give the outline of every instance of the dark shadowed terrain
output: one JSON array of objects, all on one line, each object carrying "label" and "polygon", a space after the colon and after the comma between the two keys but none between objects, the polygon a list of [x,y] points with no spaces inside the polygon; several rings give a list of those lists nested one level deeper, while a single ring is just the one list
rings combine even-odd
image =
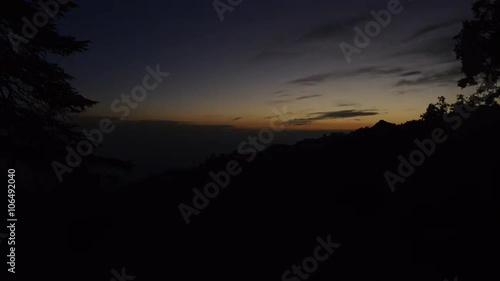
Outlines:
[{"label": "dark shadowed terrain", "polygon": [[[398,126],[382,121],[371,128],[361,129],[346,135],[338,134],[302,141],[292,145],[274,145],[258,155],[252,163],[246,163],[247,157],[235,153],[216,158],[196,168],[158,176],[133,184],[113,193],[96,196],[97,178],[75,174],[76,181],[66,180],[54,194],[33,196],[30,203],[41,211],[22,213],[27,223],[21,227],[24,233],[37,232],[37,240],[25,239],[35,251],[27,258],[38,262],[32,269],[42,281],[56,275],[71,275],[72,280],[100,280],[94,276],[107,276],[108,269],[127,265],[127,272],[146,280],[160,277],[193,280],[233,279],[242,280],[279,280],[285,271],[312,254],[317,238],[331,235],[333,242],[342,244],[320,268],[311,280],[442,280],[460,275],[462,279],[473,280],[492,275],[497,261],[494,250],[498,245],[499,194],[498,190],[500,107],[479,108],[455,131],[452,126],[458,123],[412,121]],[[187,226],[178,207],[183,202],[192,206],[192,187],[200,188],[210,181],[209,171],[222,171],[231,158],[241,164],[241,174],[230,179],[230,183],[197,215],[191,215]],[[435,145],[435,152],[402,183],[397,183],[392,193],[383,175],[388,170],[397,174],[400,153],[405,157],[417,148],[414,141],[428,139],[435,128],[443,128],[447,137],[446,142]]]},{"label": "dark shadowed terrain", "polygon": [[145,280],[324,281],[434,281],[499,280],[500,220],[500,0],[453,0],[253,1],[221,0],[199,1],[111,1],[15,0],[0,3],[0,165],[4,180],[4,226],[0,233],[0,250],[4,267],[0,280],[140,281]]}]

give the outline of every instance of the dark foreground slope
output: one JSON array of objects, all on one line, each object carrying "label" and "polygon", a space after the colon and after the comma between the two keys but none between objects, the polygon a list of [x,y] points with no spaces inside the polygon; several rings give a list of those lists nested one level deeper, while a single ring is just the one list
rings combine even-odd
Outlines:
[{"label": "dark foreground slope", "polygon": [[[372,128],[362,129],[347,135],[331,135],[319,139],[303,141],[292,146],[276,145],[259,154],[253,162],[247,163],[247,156],[236,155],[221,157],[195,169],[146,180],[112,193],[95,193],[95,179],[76,173],[73,181],[67,181],[52,194],[35,196],[29,202],[35,212],[24,213],[26,225],[23,231],[37,233],[37,240],[25,239],[25,247],[31,247],[33,254],[24,258],[37,262],[29,271],[38,280],[53,280],[65,275],[65,280],[112,280],[111,270],[125,267],[127,274],[136,276],[135,280],[281,280],[283,273],[314,254],[318,236],[325,240],[329,237],[340,246],[308,276],[308,280],[451,280],[457,275],[459,280],[497,279],[498,258],[499,188],[500,148],[500,109],[496,107],[478,109],[456,129],[451,128],[459,123],[414,121],[401,125],[380,122]],[[190,225],[186,224],[179,210],[180,202],[192,206],[193,188],[203,190],[203,186],[212,181],[208,172],[224,170],[229,159],[236,159],[243,169],[199,214],[190,216]],[[397,182],[393,193],[384,176],[386,171],[398,174],[399,154],[406,159],[417,147],[415,140],[430,139],[435,128],[443,128],[447,138],[402,182]],[[298,281],[297,277],[291,273],[289,280]]]}]

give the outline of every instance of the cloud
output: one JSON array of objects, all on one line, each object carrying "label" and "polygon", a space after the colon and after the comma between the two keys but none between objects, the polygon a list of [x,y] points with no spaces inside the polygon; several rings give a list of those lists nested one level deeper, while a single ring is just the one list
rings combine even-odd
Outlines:
[{"label": "cloud", "polygon": [[421,92],[424,90],[420,88],[412,88],[414,89],[410,89],[400,90],[396,91],[396,94],[401,95],[407,94],[410,93],[416,93]]},{"label": "cloud", "polygon": [[388,74],[395,74],[400,73],[404,71],[404,69],[400,67],[385,67],[375,66],[371,66],[369,67],[365,67],[359,68],[353,71],[349,72],[348,73],[349,76],[352,75],[371,74],[369,75],[378,74],[383,74],[381,75]]},{"label": "cloud", "polygon": [[323,95],[317,94],[312,94],[314,95],[308,95],[295,98],[298,100],[310,99],[311,98],[321,97]]},{"label": "cloud", "polygon": [[325,72],[327,73],[323,73],[315,74],[301,78],[295,79],[291,81],[287,82],[290,84],[298,84],[309,85],[313,85],[324,82],[335,76],[336,72]]},{"label": "cloud", "polygon": [[290,125],[299,126],[311,124],[314,121],[311,121],[307,119],[292,119],[294,120],[290,120],[289,123]]},{"label": "cloud", "polygon": [[337,103],[336,106],[339,107],[347,107],[356,106],[359,104],[355,103]]},{"label": "cloud", "polygon": [[333,71],[315,74],[300,78],[292,80],[288,82],[289,84],[314,85],[335,79],[346,77],[358,76],[367,74],[372,77],[381,75],[385,75],[396,74],[404,72],[404,68],[398,67],[369,66],[360,68],[350,71]]},{"label": "cloud", "polygon": [[330,119],[338,119],[355,117],[366,116],[371,116],[379,114],[377,111],[373,110],[342,110],[342,111],[320,112],[316,113],[312,113],[312,115],[317,115],[317,116],[313,118],[317,120]]},{"label": "cloud", "polygon": [[402,73],[399,75],[402,77],[404,77],[416,75],[422,74],[422,71],[410,71]]},{"label": "cloud", "polygon": [[242,119],[242,117],[237,117],[230,120],[234,121],[237,121]]},{"label": "cloud", "polygon": [[369,116],[379,115],[379,111],[366,109],[364,110],[346,110],[326,112],[322,112],[310,113],[307,118],[294,119],[290,121],[290,124],[299,126],[304,125],[310,124],[316,121],[324,120],[341,119],[356,117]]},{"label": "cloud", "polygon": [[407,43],[414,40],[419,38],[425,35],[441,29],[443,29],[451,26],[456,25],[461,23],[461,19],[452,19],[447,21],[438,23],[434,23],[426,26],[416,31],[411,35],[407,38],[402,41],[403,43]]},{"label": "cloud", "polygon": [[403,56],[420,57],[418,58],[424,57],[434,59],[441,63],[448,62],[457,61],[454,52],[455,40],[454,42],[453,36],[445,36],[443,37],[434,38],[419,42],[419,43],[411,47],[401,51],[391,54],[390,57],[399,57]]},{"label": "cloud", "polygon": [[456,83],[460,74],[460,70],[458,67],[454,67],[439,72],[435,72],[425,73],[419,77],[415,79],[401,79],[393,86],[397,87],[406,86],[418,86],[435,84],[439,84],[441,85],[451,83]]}]

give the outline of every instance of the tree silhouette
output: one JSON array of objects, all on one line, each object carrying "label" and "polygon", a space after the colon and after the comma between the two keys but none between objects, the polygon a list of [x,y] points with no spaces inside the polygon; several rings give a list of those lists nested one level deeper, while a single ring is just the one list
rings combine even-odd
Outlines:
[{"label": "tree silhouette", "polygon": [[463,21],[462,29],[455,38],[456,42],[455,49],[456,56],[462,63],[462,71],[465,77],[460,80],[458,84],[461,88],[480,85],[475,95],[480,98],[485,104],[490,105],[496,103],[494,98],[498,98],[500,94],[500,90],[496,85],[500,75],[500,1],[496,0],[478,0],[473,3],[472,8],[474,19]]},{"label": "tree silhouette", "polygon": [[41,7],[37,1],[23,1],[3,1],[0,10],[0,139],[2,159],[5,156],[10,165],[20,162],[29,167],[34,168],[50,167],[46,163],[52,160],[63,152],[65,146],[73,144],[86,137],[71,124],[72,116],[84,111],[97,103],[82,96],[71,86],[70,81],[74,78],[68,74],[57,64],[49,61],[46,57],[53,56],[68,56],[86,50],[89,42],[78,40],[74,37],[61,35],[57,29],[55,20],[64,17],[67,12],[77,5],[71,2],[55,7]]},{"label": "tree silhouette", "polygon": [[426,121],[435,121],[442,120],[443,116],[449,112],[451,107],[449,104],[447,104],[444,96],[440,96],[439,98],[438,96],[438,102],[434,104],[429,104],[428,109],[427,107],[426,112],[421,115],[421,120]]},{"label": "tree silhouette", "polygon": [[462,62],[461,72],[466,76],[458,81],[458,86],[462,88],[473,86],[477,86],[476,92],[469,97],[465,97],[461,94],[457,95],[457,102],[450,105],[446,103],[444,97],[438,97],[438,103],[429,105],[425,113],[421,115],[421,120],[428,121],[441,120],[444,114],[453,112],[456,106],[463,106],[498,105],[496,100],[500,95],[500,89],[497,85],[500,74],[500,0],[477,0],[472,5],[472,9],[474,16],[474,20],[464,20],[462,24],[462,28],[458,35],[454,37],[455,41],[455,49],[456,58]]}]

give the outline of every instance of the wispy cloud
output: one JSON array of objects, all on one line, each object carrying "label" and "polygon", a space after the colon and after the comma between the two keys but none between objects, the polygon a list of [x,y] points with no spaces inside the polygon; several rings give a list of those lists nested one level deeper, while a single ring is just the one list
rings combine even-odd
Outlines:
[{"label": "wispy cloud", "polygon": [[237,121],[242,119],[242,117],[236,117],[230,120],[234,121]]},{"label": "wispy cloud", "polygon": [[355,117],[364,116],[371,116],[379,114],[378,111],[365,109],[366,110],[346,110],[338,111],[324,112],[312,113],[312,115],[316,115],[315,120],[332,119],[338,119]]},{"label": "wispy cloud", "polygon": [[422,71],[409,71],[407,72],[401,73],[400,76],[403,77],[418,75],[422,74]]},{"label": "wispy cloud", "polygon": [[402,79],[397,82],[394,86],[398,87],[405,86],[418,86],[434,84],[447,84],[456,83],[460,74],[460,70],[458,67],[454,67],[438,72],[433,72],[425,73],[419,77],[414,79]]},{"label": "wispy cloud", "polygon": [[292,80],[287,83],[291,84],[314,85],[320,83],[322,83],[330,79],[335,76],[336,72],[327,72],[323,73],[315,74]]},{"label": "wispy cloud", "polygon": [[401,51],[398,51],[394,53],[389,55],[391,58],[404,56],[417,57],[421,58],[423,57],[436,60],[440,63],[456,61],[456,58],[454,54],[454,50],[455,42],[452,35],[446,36],[424,40],[412,46]]},{"label": "wispy cloud", "polygon": [[316,121],[324,120],[339,119],[351,118],[355,117],[370,116],[378,115],[380,113],[376,110],[372,110],[367,109],[363,110],[346,110],[326,112],[321,112],[311,113],[305,118],[294,119],[290,121],[290,124],[295,125],[305,125],[310,124]]},{"label": "wispy cloud", "polygon": [[419,29],[407,38],[402,41],[403,43],[407,43],[414,40],[419,38],[425,35],[441,29],[443,29],[451,26],[460,24],[461,23],[461,19],[450,19],[452,20],[445,21],[443,22],[430,24]]},{"label": "wispy cloud", "polygon": [[315,74],[292,80],[287,83],[291,84],[314,85],[328,81],[345,77],[350,77],[364,75],[368,74],[373,77],[375,76],[396,74],[404,72],[404,68],[398,67],[369,66],[360,68],[350,71],[333,71]]},{"label": "wispy cloud", "polygon": [[340,102],[335,105],[338,107],[349,107],[356,106],[359,104],[355,103],[344,103]]},{"label": "wispy cloud", "polygon": [[319,94],[312,94],[314,95],[309,95],[297,97],[296,99],[299,100],[309,99],[323,96]]},{"label": "wispy cloud", "polygon": [[372,66],[368,66],[370,67],[365,67],[359,68],[353,71],[349,72],[348,71],[348,76],[353,75],[370,74],[371,75],[375,74],[376,75],[395,74],[400,73],[404,71],[404,69],[400,67],[388,67]]}]

